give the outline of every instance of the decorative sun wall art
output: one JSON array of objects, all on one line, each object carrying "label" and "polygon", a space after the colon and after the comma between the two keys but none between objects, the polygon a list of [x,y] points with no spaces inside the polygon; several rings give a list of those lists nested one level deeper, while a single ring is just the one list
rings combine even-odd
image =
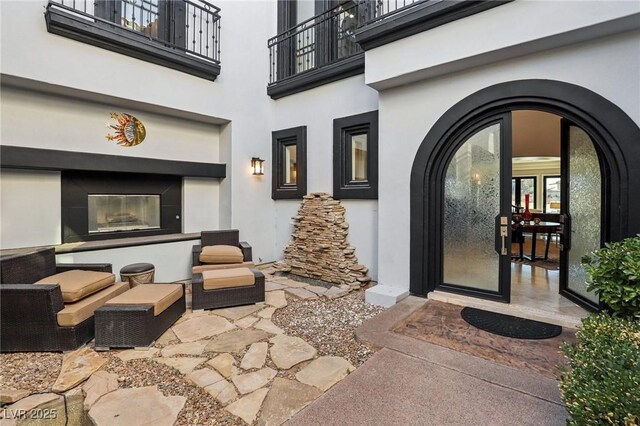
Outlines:
[{"label": "decorative sun wall art", "polygon": [[110,141],[115,141],[119,145],[127,147],[132,147],[141,144],[144,140],[146,136],[146,130],[142,122],[132,115],[125,113],[117,114],[119,113],[111,112],[111,118],[117,120],[117,125],[106,123],[107,128],[115,130],[115,134],[107,134],[106,139]]}]

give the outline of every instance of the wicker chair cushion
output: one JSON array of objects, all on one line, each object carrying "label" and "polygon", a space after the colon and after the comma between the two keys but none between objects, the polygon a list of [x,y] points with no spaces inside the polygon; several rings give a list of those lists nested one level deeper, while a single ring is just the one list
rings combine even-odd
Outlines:
[{"label": "wicker chair cushion", "polygon": [[203,247],[199,257],[200,262],[214,264],[239,264],[243,262],[244,258],[241,248],[228,245],[214,245],[212,246],[207,246]]},{"label": "wicker chair cushion", "polygon": [[255,285],[255,277],[252,271],[247,268],[235,268],[233,269],[227,269],[211,270],[202,272],[203,278],[203,288],[206,290],[212,290],[216,289],[238,287]]},{"label": "wicker chair cushion", "polygon": [[96,309],[104,305],[106,301],[125,292],[129,289],[129,283],[120,282],[114,284],[77,302],[65,305],[64,309],[57,313],[57,321],[59,326],[66,327],[72,327],[77,325],[91,317]]},{"label": "wicker chair cushion", "polygon": [[244,262],[240,264],[236,263],[232,264],[211,264],[199,265],[192,267],[192,273],[201,273],[204,271],[210,270],[231,269],[243,267],[244,268],[255,269],[255,264],[249,260],[248,262]]},{"label": "wicker chair cushion", "polygon": [[35,284],[59,284],[61,289],[63,301],[66,303],[72,303],[82,299],[107,287],[112,285],[115,281],[115,275],[107,272],[102,272],[79,270],[70,270],[47,277],[36,282]]},{"label": "wicker chair cushion", "polygon": [[141,284],[126,292],[107,301],[104,306],[123,305],[152,305],[154,308],[154,316],[157,316],[182,297],[183,293],[183,286],[179,284]]}]

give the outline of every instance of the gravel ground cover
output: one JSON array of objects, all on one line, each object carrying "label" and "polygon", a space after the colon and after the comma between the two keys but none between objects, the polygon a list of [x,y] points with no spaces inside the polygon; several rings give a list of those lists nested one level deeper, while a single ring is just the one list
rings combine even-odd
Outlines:
[{"label": "gravel ground cover", "polygon": [[184,408],[180,412],[176,425],[246,425],[243,421],[227,412],[217,401],[201,388],[187,381],[183,375],[171,367],[146,359],[135,360],[124,362],[112,355],[104,370],[118,375],[119,388],[141,387],[157,385],[159,390],[166,396],[179,395],[187,398]]},{"label": "gravel ground cover", "polygon": [[6,353],[0,355],[0,383],[3,387],[7,387],[15,389],[26,389],[34,392],[41,392],[49,390],[57,378],[61,368],[63,355],[60,353]]},{"label": "gravel ground cover", "polygon": [[357,291],[341,298],[330,300],[323,299],[307,300],[288,298],[289,302],[288,306],[277,310],[274,314],[272,319],[273,323],[285,330],[286,335],[296,336],[301,338],[316,348],[319,355],[328,356],[339,356],[348,359],[356,368],[372,356],[374,351],[371,347],[356,340],[355,331],[363,322],[373,317],[384,310],[384,308],[365,304],[363,291]]}]

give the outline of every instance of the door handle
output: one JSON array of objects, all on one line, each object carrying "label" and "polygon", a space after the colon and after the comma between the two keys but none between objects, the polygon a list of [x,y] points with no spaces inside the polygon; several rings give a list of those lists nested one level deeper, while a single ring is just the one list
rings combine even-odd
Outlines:
[{"label": "door handle", "polygon": [[507,249],[506,242],[508,235],[508,231],[507,226],[503,225],[502,224],[500,228],[501,244],[501,249],[500,254],[503,255],[507,255]]}]

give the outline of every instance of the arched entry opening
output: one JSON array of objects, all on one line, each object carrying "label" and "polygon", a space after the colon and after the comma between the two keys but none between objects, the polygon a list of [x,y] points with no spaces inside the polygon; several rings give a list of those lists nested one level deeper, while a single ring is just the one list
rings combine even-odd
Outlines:
[{"label": "arched entry opening", "polygon": [[[506,139],[511,131],[511,112],[518,110],[536,110],[556,114],[564,119],[564,139],[579,138],[579,132],[584,132],[592,143],[600,171],[601,198],[600,209],[600,242],[615,241],[640,232],[640,192],[633,184],[640,181],[640,129],[621,109],[596,93],[581,87],[563,82],[544,80],[525,80],[502,83],[476,92],[455,105],[438,120],[422,142],[413,164],[411,179],[411,293],[425,296],[428,292],[438,289],[508,302],[510,282],[506,277],[508,262],[504,255],[486,263],[486,286],[447,285],[445,253],[450,247],[445,241],[450,241],[461,230],[446,224],[445,215],[451,220],[451,205],[446,215],[448,196],[445,181],[451,182],[451,162],[465,144],[467,149],[475,143],[495,158],[486,157],[486,163],[493,167],[494,190],[486,188],[477,196],[481,198],[480,209],[472,212],[483,220],[485,240],[495,235],[495,249],[500,256],[502,238],[510,238],[510,226],[508,235],[501,236],[502,225],[510,225],[510,195],[495,192],[495,188],[511,186],[510,167],[510,143]],[[566,296],[586,307],[597,309],[597,303],[577,291],[565,288]],[[563,268],[566,284],[568,267],[565,260]],[[463,215],[452,222],[470,220]],[[495,215],[495,223],[485,223]],[[486,205],[492,203],[496,206],[493,210]],[[565,229],[570,229],[571,223],[565,223]],[[568,248],[569,238],[562,242]]]}]

